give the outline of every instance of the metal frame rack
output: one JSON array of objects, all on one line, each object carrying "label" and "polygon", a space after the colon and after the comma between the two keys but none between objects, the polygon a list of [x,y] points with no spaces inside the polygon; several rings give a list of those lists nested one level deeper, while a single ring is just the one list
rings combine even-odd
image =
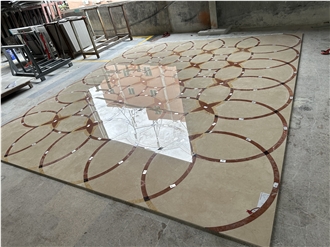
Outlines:
[{"label": "metal frame rack", "polygon": [[[113,26],[115,33],[115,35],[119,38],[121,38],[127,36],[131,39],[129,40],[133,40],[129,24],[125,10],[124,5],[125,4],[117,4],[115,5],[109,5],[107,6],[111,22]],[[113,17],[111,12],[111,8],[112,9],[117,7],[120,7],[123,14],[124,19],[126,24],[127,32],[128,33],[118,33]]]},{"label": "metal frame rack", "polygon": [[[66,54],[73,59],[75,58],[77,54],[80,54],[80,50],[79,46],[77,49],[78,44],[75,35],[70,35],[71,31],[73,33],[72,27],[71,26],[68,21],[64,20],[66,21],[61,20],[61,22],[58,21],[49,23],[45,23],[44,26],[46,29],[55,47],[58,52],[60,57],[64,57],[67,55]],[[69,31],[68,28],[72,28]],[[65,24],[68,23],[68,26]]]},{"label": "metal frame rack", "polygon": [[[85,49],[80,45],[79,36],[75,27],[72,22],[75,20],[71,19],[70,22],[72,27],[78,41],[79,45],[81,49],[81,53],[86,59],[86,55],[96,55],[99,59],[99,53],[127,39],[128,38],[133,39],[131,33],[129,24],[124,7],[124,4],[109,5],[103,6],[108,9],[109,17],[110,15],[110,20],[115,32],[115,36],[111,37],[107,34],[98,6],[90,8],[83,9],[84,13],[87,17],[83,17],[87,28],[90,27],[90,30],[88,30],[89,36],[91,40],[92,46]],[[118,33],[117,29],[115,25],[113,15],[112,17],[111,9],[116,7],[120,7],[122,11],[125,22],[126,23],[127,33]],[[97,18],[102,28],[104,34],[98,37],[96,36],[93,28],[92,23],[89,17],[88,12],[92,12],[90,11],[95,11],[97,15]]]},{"label": "metal frame rack", "polygon": [[22,27],[31,26],[46,23],[57,20],[62,18],[61,12],[59,9],[57,1],[48,1],[44,4],[41,4],[42,1],[3,1],[1,4],[2,9],[1,12],[1,42],[5,45],[16,44],[15,39],[9,31],[11,29]]},{"label": "metal frame rack", "polygon": [[20,28],[12,29],[9,30],[14,37],[15,37],[18,42],[15,44],[25,44],[30,48],[32,55],[36,58],[45,58],[47,55],[45,51],[47,51],[48,55],[49,56],[53,58],[57,55],[57,52],[51,40],[47,31],[43,25],[36,25],[34,26],[29,26]]},{"label": "metal frame rack", "polygon": [[[72,63],[70,59],[56,58],[47,59],[43,59],[40,61],[35,60],[35,59],[31,53],[29,48],[25,45],[12,45],[8,46],[2,46],[1,48],[8,61],[10,65],[11,71],[13,76],[26,76],[40,78],[42,82],[46,79],[45,76],[50,73],[67,64],[71,67]],[[21,56],[17,55],[17,51],[21,55]],[[8,53],[9,50],[13,57]],[[13,62],[17,59],[17,63]]]},{"label": "metal frame rack", "polygon": [[[88,25],[89,25],[85,16],[81,16],[83,17],[71,17],[65,18],[69,21],[80,48],[80,51],[84,58],[86,58],[86,55],[96,55],[98,59],[99,58],[100,58],[99,52],[103,51],[105,49],[99,50],[98,49],[99,46],[96,46],[95,42],[92,35],[88,29]],[[89,37],[91,42],[91,46],[84,48],[83,44],[82,43],[82,38],[87,38],[85,37],[80,37],[82,36],[81,34],[83,33],[88,34],[87,36]],[[83,20],[84,24],[85,24],[85,28],[78,22]],[[80,25],[78,30],[76,25]]]}]

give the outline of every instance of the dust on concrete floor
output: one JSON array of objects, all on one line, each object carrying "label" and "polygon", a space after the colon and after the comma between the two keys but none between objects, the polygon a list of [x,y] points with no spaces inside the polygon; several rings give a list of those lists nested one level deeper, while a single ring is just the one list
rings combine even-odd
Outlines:
[{"label": "dust on concrete floor", "polygon": [[[70,186],[2,163],[1,173],[2,197],[2,219],[1,246],[48,246],[52,245],[63,246],[184,246],[246,246],[246,245],[205,232],[177,222]],[[320,50],[328,48],[330,39],[327,28],[291,30],[289,32],[303,32],[304,36],[293,111],[291,121],[286,155],[272,240],[272,246],[329,246],[329,96],[329,56],[320,55]],[[2,100],[2,124],[20,115],[39,102],[53,95],[66,86],[78,80],[91,71],[101,66],[109,59],[132,46],[140,43],[143,39],[137,39],[132,42],[126,42],[102,53],[99,61],[93,55],[84,61],[80,56],[73,61],[74,66],[70,68],[66,66],[46,77],[46,81],[39,83],[35,81],[34,88],[20,91]],[[216,38],[221,36],[198,37],[197,34],[173,34],[167,39],[160,39],[155,42],[163,42],[194,39]],[[225,36],[234,36],[280,32],[285,32],[286,30],[242,32],[231,33]],[[8,68],[2,66],[2,73],[8,73]]]}]

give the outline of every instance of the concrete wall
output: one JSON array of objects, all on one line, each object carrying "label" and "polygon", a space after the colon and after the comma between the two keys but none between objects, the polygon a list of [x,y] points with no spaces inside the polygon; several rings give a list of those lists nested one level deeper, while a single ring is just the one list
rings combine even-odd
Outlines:
[{"label": "concrete wall", "polygon": [[209,6],[208,1],[194,1],[196,2],[188,1],[178,1],[171,4],[168,8],[168,17],[170,21],[173,33],[197,32],[201,30],[209,29],[210,25]]},{"label": "concrete wall", "polygon": [[[311,2],[287,2],[281,1],[244,2],[218,1],[216,4],[218,24],[219,27],[232,25],[234,29],[283,26],[304,25],[320,25],[330,21],[330,2],[325,1]],[[210,28],[209,1],[130,1],[126,3],[125,8],[129,21],[133,35],[153,35],[162,34],[165,32],[173,33],[192,32],[196,32]],[[114,33],[106,6],[99,5],[99,10],[102,16],[107,32],[111,37]],[[125,23],[119,7],[112,10],[116,26],[120,32],[126,32]],[[103,34],[103,32],[96,15],[91,13],[90,18],[96,34]],[[67,11],[64,16],[75,15],[84,15],[80,8]]]},{"label": "concrete wall", "polygon": [[[196,32],[210,28],[208,5],[208,1],[198,1],[194,2],[184,1],[177,2],[173,1],[130,1],[125,4],[125,8],[130,24],[132,35],[151,35],[162,34],[165,32],[173,33],[184,32]],[[125,23],[120,8],[114,8],[112,12],[117,29],[121,32],[126,32]],[[101,5],[99,9],[107,31],[111,36],[114,32],[110,20],[107,8]],[[96,34],[102,34],[102,29],[97,18],[96,12],[90,12],[89,17],[94,28]],[[64,16],[84,15],[80,7],[73,10],[69,10],[65,12]]]},{"label": "concrete wall", "polygon": [[330,2],[328,1],[309,2],[299,1],[290,2],[284,1],[273,1],[251,2],[238,2],[218,1],[216,5],[217,7],[218,26],[224,26],[233,25],[234,28],[270,27],[281,26],[304,25],[318,25],[326,23],[329,23],[330,17]]},{"label": "concrete wall", "polygon": [[134,1],[126,3],[125,7],[131,28],[132,34],[135,35],[145,35],[162,34],[167,31],[171,33],[171,25],[168,16],[168,6],[171,5],[171,2],[159,1],[152,1],[148,2],[144,1]]}]

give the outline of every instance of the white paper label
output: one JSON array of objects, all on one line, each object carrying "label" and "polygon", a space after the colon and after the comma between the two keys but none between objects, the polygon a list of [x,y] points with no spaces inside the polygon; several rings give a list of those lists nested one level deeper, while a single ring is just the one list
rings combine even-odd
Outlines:
[{"label": "white paper label", "polygon": [[261,207],[266,201],[269,197],[269,194],[262,192],[261,191],[258,202],[257,207]]}]

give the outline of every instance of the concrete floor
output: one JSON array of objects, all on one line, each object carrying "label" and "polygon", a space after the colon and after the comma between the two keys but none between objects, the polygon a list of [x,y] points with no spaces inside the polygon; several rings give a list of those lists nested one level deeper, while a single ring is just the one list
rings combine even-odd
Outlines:
[{"label": "concrete floor", "polygon": [[[3,163],[1,167],[1,183],[2,203],[1,246],[227,246],[248,246],[233,240],[223,238],[175,221],[121,203]],[[277,209],[271,246],[330,246],[329,234],[329,84],[330,56],[320,55],[320,50],[330,48],[329,26],[311,29],[269,30],[230,33],[226,36],[231,36],[283,32],[304,32],[304,36],[292,117]],[[108,51],[102,52],[99,60],[92,56],[85,60],[79,57],[73,61],[73,68],[64,67],[47,76],[45,81],[35,80],[33,89],[26,88],[2,100],[1,110],[2,124],[20,115],[39,102],[53,95],[66,86],[78,80],[88,73],[103,65],[106,61],[132,46],[140,43],[144,39],[138,38],[131,42],[124,42]],[[207,37],[200,37],[195,34],[174,34],[169,37],[160,39],[154,42],[215,38],[220,36]],[[8,66],[2,62],[2,76],[8,77]]]}]

